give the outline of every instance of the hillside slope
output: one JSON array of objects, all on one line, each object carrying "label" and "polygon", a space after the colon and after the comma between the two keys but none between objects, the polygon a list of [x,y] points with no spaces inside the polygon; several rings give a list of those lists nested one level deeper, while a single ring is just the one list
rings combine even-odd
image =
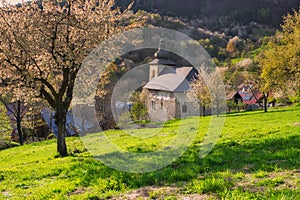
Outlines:
[{"label": "hillside slope", "polygon": [[[134,10],[142,9],[151,12],[159,13],[163,15],[186,17],[190,18],[195,17],[213,19],[226,19],[230,21],[238,21],[243,24],[244,23],[249,23],[250,21],[254,21],[258,23],[262,23],[267,24],[274,26],[278,26],[282,21],[281,16],[285,14],[293,9],[299,9],[300,3],[298,0],[247,0],[249,1],[241,0],[169,0],[154,0],[150,1],[146,0],[135,0]],[[131,2],[131,0],[117,0],[118,5],[125,5]]]},{"label": "hillside slope", "polygon": [[[174,163],[169,166],[154,172],[139,174],[127,173],[108,168],[87,152],[78,138],[67,138],[71,156],[63,158],[57,157],[55,150],[55,141],[52,140],[23,146],[0,151],[0,199],[128,199],[181,199],[185,197],[193,198],[256,199],[298,199],[300,191],[300,106],[282,109],[272,110],[266,114],[261,111],[242,113],[238,113],[227,115],[222,135],[213,151],[203,159],[199,159],[198,155],[200,143],[203,137],[205,128],[209,123],[210,117],[201,118],[201,125],[199,133],[194,142],[186,153]],[[135,140],[121,131],[108,131],[107,135],[112,137],[121,147],[133,152],[149,151],[152,147],[161,148],[160,143],[156,140],[142,140]],[[165,129],[170,131],[179,124],[176,120],[169,123]],[[155,132],[155,129],[140,130],[135,131],[145,132],[143,131]]]}]

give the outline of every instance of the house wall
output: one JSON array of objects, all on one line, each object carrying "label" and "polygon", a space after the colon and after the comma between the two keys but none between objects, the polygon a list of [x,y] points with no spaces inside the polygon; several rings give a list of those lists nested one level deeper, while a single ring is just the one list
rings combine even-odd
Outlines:
[{"label": "house wall", "polygon": [[[181,118],[189,116],[199,116],[199,108],[195,107],[193,103],[187,101],[186,94],[182,93],[175,93],[163,91],[151,90],[147,90],[146,95],[146,107],[147,107],[150,119],[153,121],[161,122],[176,118]],[[183,107],[186,106],[185,108]]]},{"label": "house wall", "polygon": [[197,104],[196,106],[195,103],[188,99],[186,93],[175,93],[175,95],[178,101],[177,108],[177,118],[184,118],[190,116],[199,116],[200,114],[199,108]]},{"label": "house wall", "polygon": [[149,116],[152,121],[162,122],[163,121],[169,120],[175,118],[176,114],[176,100],[174,97],[173,93],[169,92],[160,91],[152,90],[147,90],[146,95],[146,106],[148,110]]}]

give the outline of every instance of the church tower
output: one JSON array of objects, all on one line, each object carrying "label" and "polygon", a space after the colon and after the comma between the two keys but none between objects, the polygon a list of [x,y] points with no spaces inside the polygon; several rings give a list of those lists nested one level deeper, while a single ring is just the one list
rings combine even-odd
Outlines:
[{"label": "church tower", "polygon": [[160,45],[160,46],[158,50],[154,55],[155,59],[150,63],[149,72],[149,81],[150,81],[154,78],[159,76],[162,71],[167,67],[171,67],[174,68],[176,64],[168,58],[170,57],[170,56],[168,52],[164,50],[165,46],[164,40],[162,39],[161,38]]}]

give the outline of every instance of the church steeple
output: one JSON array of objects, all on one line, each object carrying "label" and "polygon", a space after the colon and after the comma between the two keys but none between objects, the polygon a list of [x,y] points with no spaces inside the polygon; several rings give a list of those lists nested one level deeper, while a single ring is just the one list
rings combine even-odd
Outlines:
[{"label": "church steeple", "polygon": [[166,67],[170,67],[173,68],[176,64],[172,61],[170,59],[170,54],[165,50],[165,42],[163,38],[163,36],[160,41],[160,43],[158,51],[154,54],[154,58],[156,58],[150,63],[149,74],[149,81],[158,76]]},{"label": "church steeple", "polygon": [[156,58],[149,64],[152,65],[150,64],[156,65],[154,64],[159,65],[175,66],[176,64],[172,61],[170,59],[170,53],[169,53],[165,50],[164,50],[166,47],[164,38],[163,37],[160,39],[160,43],[158,51],[154,54],[154,58]]},{"label": "church steeple", "polygon": [[169,53],[164,50],[165,46],[165,42],[163,38],[161,38],[159,47],[158,51],[154,54],[155,58],[160,59],[169,59],[170,55],[169,57]]}]

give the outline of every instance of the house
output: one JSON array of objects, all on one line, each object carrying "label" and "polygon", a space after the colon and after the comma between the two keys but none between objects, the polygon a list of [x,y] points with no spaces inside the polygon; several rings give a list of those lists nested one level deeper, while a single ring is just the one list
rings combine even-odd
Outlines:
[{"label": "house", "polygon": [[237,91],[231,92],[227,95],[227,100],[233,100],[236,104],[240,101],[242,101],[245,106],[245,109],[248,110],[256,110],[262,108],[263,96],[259,89],[255,88],[255,83],[252,81],[248,81],[248,83],[244,83],[240,84],[237,88]]},{"label": "house", "polygon": [[189,101],[186,93],[190,88],[190,83],[196,76],[199,72],[192,66],[177,66],[176,63],[169,59],[170,58],[169,53],[159,48],[155,55],[154,54],[155,59],[150,63],[149,70],[149,81],[143,88],[146,92],[146,105],[150,119],[153,121],[157,121],[161,122],[175,118],[187,117],[188,116],[199,115],[199,109],[195,106],[193,102]]},{"label": "house", "polygon": [[244,83],[240,84],[237,88],[239,92],[239,93],[243,99],[243,103],[245,104],[245,109],[248,110],[256,110],[262,108],[263,96],[260,90],[255,87],[255,83],[252,81],[248,81],[248,83]]},{"label": "house", "polygon": [[233,91],[231,92],[230,93],[226,95],[226,99],[229,100],[231,100],[236,104],[240,103],[238,102],[243,102],[243,97],[238,93],[240,92]]}]

